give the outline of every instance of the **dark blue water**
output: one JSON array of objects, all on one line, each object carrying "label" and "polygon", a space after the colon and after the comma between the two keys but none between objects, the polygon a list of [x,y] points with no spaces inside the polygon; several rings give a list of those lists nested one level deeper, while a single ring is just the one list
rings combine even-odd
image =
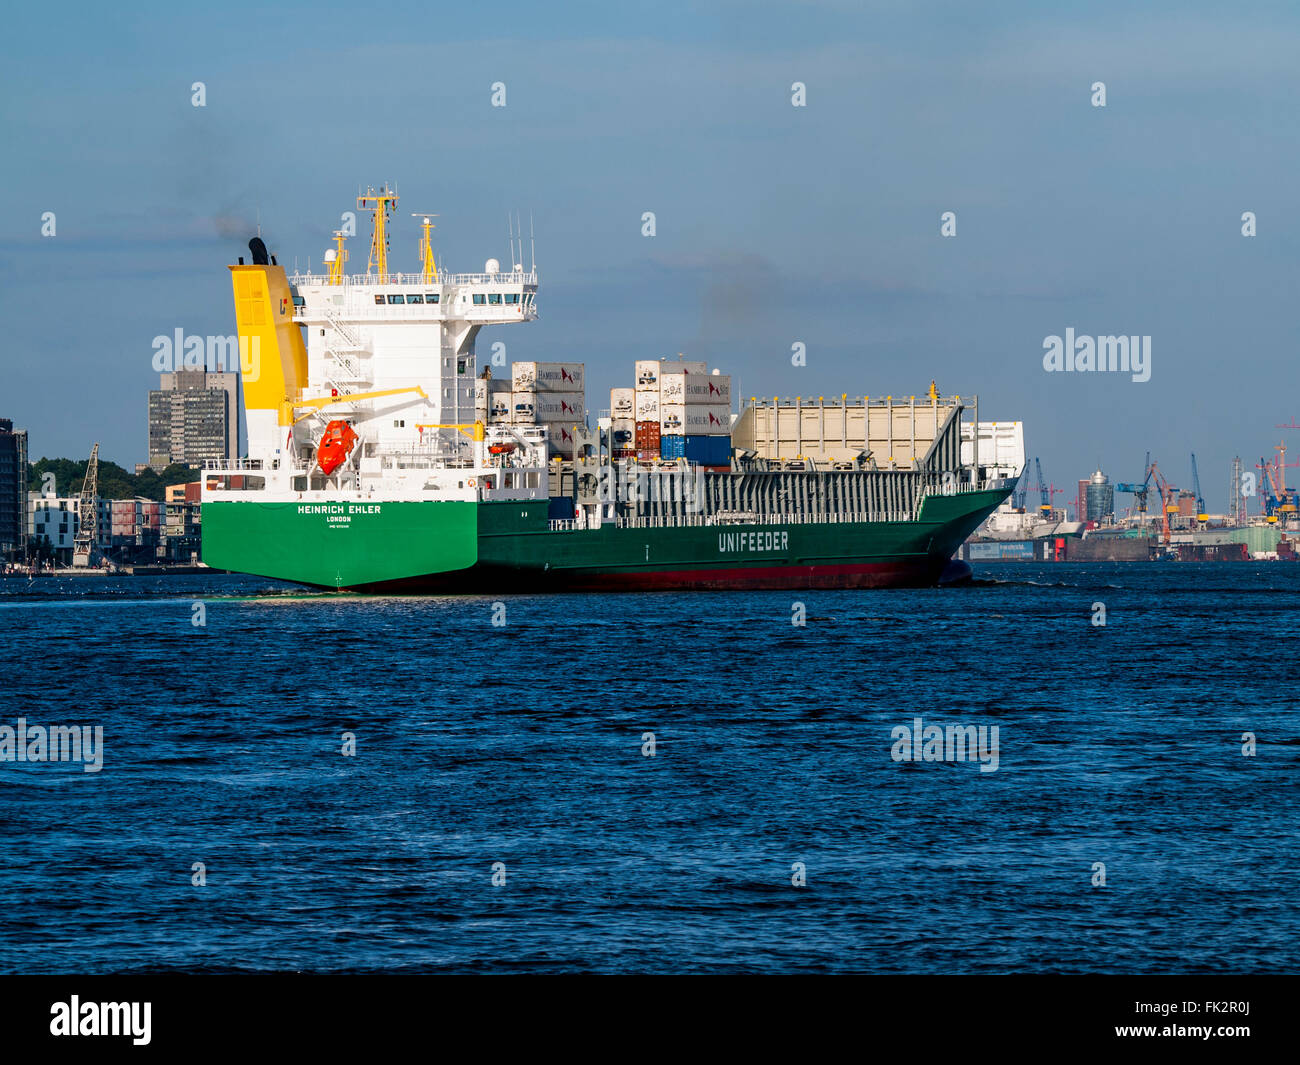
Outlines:
[{"label": "dark blue water", "polygon": [[[492,971],[1257,972],[1300,968],[1300,806],[1296,647],[1300,566],[1279,564],[979,566],[976,587],[914,591],[507,598],[504,625],[494,626],[492,600],[331,597],[289,592],[267,580],[222,577],[0,581],[2,723],[103,725],[103,771],[62,764],[0,763],[0,969],[7,971]],[[999,726],[998,764],[894,761],[890,730],[919,716],[927,723]],[[806,603],[807,626],[791,626],[794,599]],[[1242,756],[1242,732],[1257,735],[1256,756]],[[206,863],[206,886],[192,886],[192,863]],[[355,757],[340,754],[344,731],[356,734]],[[791,886],[793,863],[805,864],[807,886]],[[1093,626],[1093,603],[1105,603],[1107,626]],[[641,754],[645,731],[656,734],[656,756]],[[1092,886],[1096,862],[1105,863],[1106,886]]]}]

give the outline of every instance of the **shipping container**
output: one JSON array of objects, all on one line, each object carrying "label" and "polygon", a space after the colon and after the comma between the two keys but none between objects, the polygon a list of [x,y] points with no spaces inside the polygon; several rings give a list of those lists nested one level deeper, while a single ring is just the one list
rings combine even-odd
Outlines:
[{"label": "shipping container", "polygon": [[658,392],[637,391],[636,396],[635,418],[639,421],[660,421],[660,398]]},{"label": "shipping container", "polygon": [[584,363],[532,362],[517,362],[512,365],[512,392],[582,392],[584,388]]},{"label": "shipping container", "polygon": [[512,421],[516,424],[528,424],[552,422],[585,422],[585,411],[582,393],[524,392],[514,392],[511,396]]},{"label": "shipping container", "polygon": [[558,422],[546,425],[548,432],[548,447],[552,455],[558,454],[566,458],[573,458],[576,443],[573,424]]},{"label": "shipping container", "polygon": [[725,405],[662,404],[660,420],[662,435],[729,435],[731,424],[730,409]]},{"label": "shipping container", "polygon": [[702,405],[725,404],[729,406],[731,402],[731,375],[670,372],[664,371],[660,377],[660,397],[662,403],[682,403]]},{"label": "shipping container", "polygon": [[637,452],[637,458],[639,462],[653,462],[659,459],[659,455],[657,447],[656,449],[639,449]]},{"label": "shipping container", "polygon": [[494,395],[502,393],[507,395],[513,391],[511,381],[507,379],[489,379],[477,378],[474,385],[474,398],[476,404],[487,404]]},{"label": "shipping container", "polygon": [[635,426],[635,439],[637,451],[650,450],[657,456],[659,451],[661,436],[660,424],[656,421],[636,421]]},{"label": "shipping container", "polygon": [[707,364],[701,361],[670,359],[640,360],[635,361],[636,389],[653,389],[658,387],[660,374],[669,372],[703,374],[707,372]]},{"label": "shipping container", "polygon": [[611,421],[609,442],[612,450],[635,448],[635,421],[630,418],[616,418]]},{"label": "shipping container", "polygon": [[687,435],[669,435],[661,437],[660,454],[663,459],[683,458],[694,464],[709,467],[729,465],[731,453],[730,436]]},{"label": "shipping container", "polygon": [[611,451],[611,458],[616,461],[626,460],[630,459],[635,460],[639,454],[635,448],[616,448]]},{"label": "shipping container", "polygon": [[610,394],[610,411],[613,419],[635,418],[635,389],[631,388],[620,387],[611,389]]}]

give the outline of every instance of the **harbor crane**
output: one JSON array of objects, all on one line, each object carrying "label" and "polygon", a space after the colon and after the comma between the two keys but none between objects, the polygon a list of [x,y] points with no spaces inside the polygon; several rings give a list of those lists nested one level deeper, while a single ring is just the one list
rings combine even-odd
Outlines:
[{"label": "harbor crane", "polygon": [[73,546],[72,561],[73,568],[89,568],[97,549],[98,533],[98,509],[97,490],[98,468],[98,441],[92,448],[78,503],[78,527]]},{"label": "harbor crane", "polygon": [[1177,495],[1177,489],[1166,480],[1158,469],[1156,463],[1152,462],[1148,471],[1148,482],[1153,476],[1161,499],[1162,535],[1162,543],[1167,549],[1171,539],[1171,531],[1169,521],[1169,514],[1178,512]]},{"label": "harbor crane", "polygon": [[1285,483],[1285,470],[1300,464],[1285,462],[1286,447],[1284,441],[1273,447],[1278,453],[1277,458],[1267,463],[1262,456],[1256,466],[1261,472],[1261,487],[1265,513],[1270,519],[1275,518],[1280,514],[1289,514],[1297,511],[1294,488],[1288,488]]},{"label": "harbor crane", "polygon": [[1145,474],[1144,482],[1140,485],[1129,483],[1116,483],[1115,491],[1134,495],[1139,519],[1143,518],[1147,512],[1147,501],[1154,465],[1152,464],[1149,450],[1146,455]]},{"label": "harbor crane", "polygon": [[1201,488],[1195,454],[1191,452],[1191,466],[1193,485],[1197,509],[1197,521],[1202,522],[1209,520],[1204,499]]},{"label": "harbor crane", "polygon": [[1016,486],[1013,492],[1013,508],[1021,512],[1025,509],[1026,496],[1029,477],[1027,464],[1022,470]]}]

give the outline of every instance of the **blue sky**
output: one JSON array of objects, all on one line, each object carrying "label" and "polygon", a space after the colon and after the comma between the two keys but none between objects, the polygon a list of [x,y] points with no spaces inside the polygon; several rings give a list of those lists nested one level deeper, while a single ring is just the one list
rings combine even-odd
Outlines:
[{"label": "blue sky", "polygon": [[[0,74],[0,128],[6,147],[0,281],[8,330],[0,361],[0,413],[30,430],[32,455],[83,456],[97,439],[104,455],[127,466],[144,459],[153,336],[234,332],[227,271],[256,216],[282,264],[318,262],[359,185],[395,181],[400,195],[394,264],[414,269],[418,229],[407,209],[439,211],[436,251],[450,269],[477,269],[489,255],[506,260],[506,211],[533,212],[542,285],[539,322],[482,334],[479,349],[503,339],[511,358],[585,361],[592,409],[609,386],[631,382],[631,360],[683,352],[737,374],[742,395],[922,394],[933,377],[945,392],[979,393],[983,418],[1020,418],[1049,479],[1067,488],[1099,463],[1117,480],[1137,479],[1148,448],[1174,483],[1188,487],[1194,450],[1211,508],[1224,508],[1230,457],[1253,463],[1283,437],[1300,451],[1300,436],[1273,427],[1300,415],[1294,379],[1300,14],[1288,5],[1093,4],[1062,12],[1040,4],[871,3],[478,5],[287,6],[60,7],[56,26],[33,6],[9,14]],[[1042,339],[1070,327],[1080,334],[1151,334],[1152,378],[1044,373]],[[957,237],[940,238],[940,214],[957,212]],[[57,237],[40,237],[41,212],[57,212]],[[791,82],[807,83],[808,107],[790,106]],[[492,82],[506,82],[508,107],[490,107]],[[1256,212],[1259,236],[1241,236],[1241,213]],[[206,82],[207,107],[190,106],[190,84]],[[658,235],[641,237],[641,212],[656,212]],[[1107,107],[1090,106],[1090,85],[1106,82]],[[808,366],[790,365],[793,342],[807,344]],[[364,227],[351,266],[364,265]]]}]

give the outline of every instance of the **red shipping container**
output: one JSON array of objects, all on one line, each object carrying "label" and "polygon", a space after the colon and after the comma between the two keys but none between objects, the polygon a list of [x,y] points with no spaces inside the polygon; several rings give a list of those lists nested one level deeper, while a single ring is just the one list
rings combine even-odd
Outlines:
[{"label": "red shipping container", "polygon": [[660,443],[660,425],[658,421],[638,421],[635,425],[635,439],[637,451],[652,450],[657,454]]}]

